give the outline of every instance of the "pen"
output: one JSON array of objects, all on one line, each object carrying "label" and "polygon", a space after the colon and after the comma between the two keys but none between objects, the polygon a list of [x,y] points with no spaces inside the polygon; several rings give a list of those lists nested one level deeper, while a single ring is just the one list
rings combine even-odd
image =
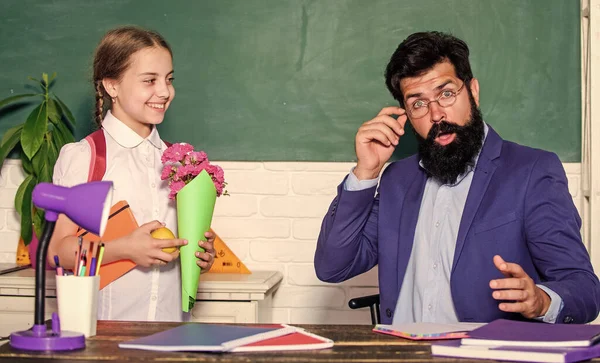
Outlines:
[{"label": "pen", "polygon": [[73,271],[75,275],[77,275],[79,271],[79,264],[81,251],[83,239],[80,235],[78,238],[78,249],[76,252],[74,267]]},{"label": "pen", "polygon": [[91,260],[89,271],[89,276],[95,276],[96,272],[96,257],[92,257]]},{"label": "pen", "polygon": [[100,269],[104,251],[105,245],[101,241],[99,249],[99,256],[97,261],[97,265],[95,274],[98,275],[99,275],[99,271]]},{"label": "pen", "polygon": [[63,269],[60,265],[58,256],[56,255],[54,255],[54,259],[56,267],[56,275],[58,276],[63,275]]},{"label": "pen", "polygon": [[81,276],[81,270],[83,266],[84,268],[84,261],[88,260],[87,259],[87,249],[83,249],[83,250],[80,256],[80,261],[76,275]]},{"label": "pen", "polygon": [[88,259],[90,262],[89,268],[87,269],[86,274],[88,276],[92,276],[91,271],[92,273],[92,269],[91,262],[97,252],[98,251],[94,251],[94,244],[93,240],[90,244],[89,253],[88,252],[89,257]]},{"label": "pen", "polygon": [[86,266],[87,260],[87,256],[84,255],[82,260],[82,264],[79,276],[85,276]]}]

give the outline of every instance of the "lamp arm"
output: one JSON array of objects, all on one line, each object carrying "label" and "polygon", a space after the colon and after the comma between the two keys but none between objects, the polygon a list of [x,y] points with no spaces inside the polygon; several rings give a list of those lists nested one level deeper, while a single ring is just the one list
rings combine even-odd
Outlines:
[{"label": "lamp arm", "polygon": [[45,318],[45,295],[46,267],[47,254],[50,240],[55,227],[56,221],[52,221],[46,220],[46,222],[38,247],[36,258],[37,262],[35,285],[35,325],[43,325]]}]

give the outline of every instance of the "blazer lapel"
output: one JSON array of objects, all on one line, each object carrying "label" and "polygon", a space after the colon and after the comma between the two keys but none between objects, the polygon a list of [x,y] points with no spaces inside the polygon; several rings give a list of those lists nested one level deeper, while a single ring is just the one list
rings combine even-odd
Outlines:
[{"label": "blazer lapel", "polygon": [[407,189],[404,202],[402,206],[402,212],[400,216],[400,226],[398,239],[398,292],[402,285],[413,246],[416,227],[425,186],[427,179],[426,173],[417,165],[417,172],[415,176]]},{"label": "blazer lapel", "polygon": [[468,194],[460,224],[453,261],[453,272],[464,246],[465,240],[477,211],[497,166],[493,161],[500,156],[502,145],[502,140],[498,134],[489,125],[488,133],[477,163],[474,173],[473,179]]}]

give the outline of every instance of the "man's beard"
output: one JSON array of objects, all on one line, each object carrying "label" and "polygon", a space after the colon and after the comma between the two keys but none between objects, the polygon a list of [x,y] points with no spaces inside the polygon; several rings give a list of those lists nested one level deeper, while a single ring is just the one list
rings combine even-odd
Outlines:
[{"label": "man's beard", "polygon": [[[454,184],[459,176],[463,174],[470,168],[475,166],[475,158],[482,146],[484,135],[484,125],[481,113],[469,92],[469,97],[471,105],[471,117],[469,121],[464,127],[444,120],[438,123],[434,123],[428,134],[426,140],[415,132],[418,143],[418,151],[423,165],[429,176],[433,177],[444,184]],[[455,139],[450,144],[443,146],[434,141],[438,135],[456,133]]]}]

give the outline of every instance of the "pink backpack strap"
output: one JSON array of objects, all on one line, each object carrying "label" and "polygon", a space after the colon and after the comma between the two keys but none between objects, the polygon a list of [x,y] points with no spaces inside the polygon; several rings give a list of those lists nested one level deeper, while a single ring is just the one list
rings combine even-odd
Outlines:
[{"label": "pink backpack strap", "polygon": [[92,154],[91,159],[88,176],[88,182],[95,181],[101,181],[105,173],[106,169],[106,142],[104,132],[102,129],[100,129],[87,136],[86,139],[90,145]]}]

